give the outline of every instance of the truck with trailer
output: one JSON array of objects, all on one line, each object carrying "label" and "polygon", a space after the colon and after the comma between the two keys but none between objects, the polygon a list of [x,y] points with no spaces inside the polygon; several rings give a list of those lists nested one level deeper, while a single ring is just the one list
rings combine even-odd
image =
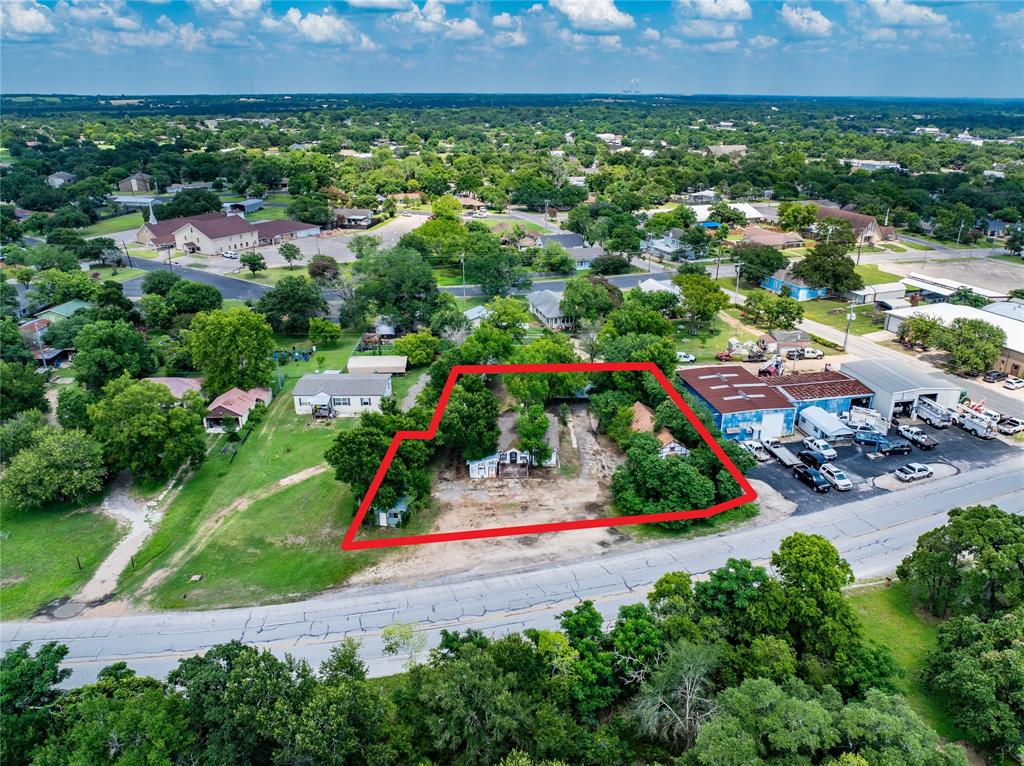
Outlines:
[{"label": "truck with trailer", "polygon": [[939,429],[948,427],[953,421],[953,415],[952,411],[945,407],[930,399],[921,397],[917,401],[914,411],[914,416],[924,422],[934,427]]},{"label": "truck with trailer", "polygon": [[848,426],[857,430],[855,427],[864,425],[868,426],[871,430],[884,435],[888,433],[890,425],[888,421],[881,413],[876,410],[869,408],[857,406],[852,406],[849,411],[839,415],[840,420]]},{"label": "truck with trailer", "polygon": [[999,419],[998,415],[989,411],[979,411],[959,403],[952,417],[953,422],[962,429],[983,439],[991,439],[996,436]]},{"label": "truck with trailer", "polygon": [[802,461],[794,453],[780,443],[779,439],[769,439],[767,440],[762,440],[761,444],[767,452],[775,458],[780,463],[787,468],[791,468],[797,465],[802,465]]}]

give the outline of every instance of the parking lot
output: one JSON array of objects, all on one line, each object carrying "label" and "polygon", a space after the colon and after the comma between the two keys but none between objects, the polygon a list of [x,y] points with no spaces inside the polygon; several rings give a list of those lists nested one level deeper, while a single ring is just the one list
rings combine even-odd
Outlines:
[{"label": "parking lot", "polygon": [[[1024,471],[1024,450],[1000,439],[982,440],[954,426],[944,429],[936,429],[921,423],[914,423],[940,443],[931,451],[922,451],[915,446],[911,455],[895,455],[873,459],[866,457],[871,448],[858,445],[836,448],[838,457],[830,462],[840,467],[854,484],[853,489],[841,493],[833,489],[827,493],[817,493],[794,477],[791,470],[774,461],[762,464],[751,473],[751,478],[766,482],[797,505],[796,515],[810,514],[843,503],[896,493],[897,500],[899,489],[891,488],[911,486],[895,480],[891,475],[896,468],[911,462],[918,462],[934,467],[935,478],[989,466],[1004,460],[1017,460]],[[785,444],[796,455],[803,447],[800,441]],[[889,436],[897,436],[894,428]],[[926,479],[916,483],[931,481]]]}]

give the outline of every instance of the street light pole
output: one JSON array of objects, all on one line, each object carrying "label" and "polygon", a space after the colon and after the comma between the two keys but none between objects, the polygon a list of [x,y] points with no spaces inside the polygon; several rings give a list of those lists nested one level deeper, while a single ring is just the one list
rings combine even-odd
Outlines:
[{"label": "street light pole", "polygon": [[849,304],[846,318],[847,320],[843,348],[844,354],[847,350],[848,340],[849,339],[851,323],[855,320],[856,316],[853,304]]},{"label": "street light pole", "polygon": [[465,266],[465,254],[463,253],[460,257],[461,266],[462,274],[462,296],[465,300],[466,296],[466,289]]}]

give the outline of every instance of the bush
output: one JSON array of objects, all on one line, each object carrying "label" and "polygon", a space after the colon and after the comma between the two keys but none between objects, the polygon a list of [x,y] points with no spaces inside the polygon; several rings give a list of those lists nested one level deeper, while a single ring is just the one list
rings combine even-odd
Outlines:
[{"label": "bush", "polygon": [[37,507],[60,501],[78,501],[101,490],[105,473],[101,446],[82,430],[63,431],[54,429],[40,438],[34,446],[22,450],[13,458],[5,473],[0,495],[6,503],[16,507]]}]

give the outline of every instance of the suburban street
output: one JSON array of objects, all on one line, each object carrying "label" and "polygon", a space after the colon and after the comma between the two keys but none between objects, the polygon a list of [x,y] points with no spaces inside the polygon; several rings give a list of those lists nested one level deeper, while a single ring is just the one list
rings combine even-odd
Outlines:
[{"label": "suburban street", "polygon": [[[172,262],[172,271],[185,279],[212,285],[217,288],[225,299],[256,300],[271,289],[269,286],[207,272],[203,270],[185,267]],[[167,261],[134,257],[131,266],[147,271],[159,271],[168,270]],[[125,295],[131,298],[141,297],[141,285],[143,277],[137,277],[123,283]]]},{"label": "suburban street", "polygon": [[796,530],[828,537],[852,566],[858,578],[878,577],[892,572],[900,560],[912,550],[919,535],[945,522],[948,509],[975,504],[996,504],[1015,514],[1024,514],[1024,462],[1019,455],[973,473],[968,484],[959,475],[915,484],[887,496],[831,506],[817,513],[791,516],[761,526],[749,525],[732,532],[685,540],[644,544],[596,558],[550,565],[542,568],[411,584],[402,582],[339,590],[305,601],[279,605],[203,612],[180,612],[51,621],[8,622],[0,624],[0,642],[5,650],[24,642],[59,641],[70,646],[66,665],[74,671],[68,685],[89,683],[105,665],[122,660],[141,673],[163,676],[181,659],[235,638],[281,655],[287,652],[317,665],[337,641],[347,636],[363,640],[363,656],[375,677],[400,671],[406,658],[383,655],[381,629],[396,622],[411,624],[426,635],[428,646],[436,645],[441,630],[478,629],[490,634],[556,626],[557,615],[582,600],[591,599],[609,621],[621,605],[639,601],[658,578],[668,572],[682,570],[697,574],[719,567],[732,557],[763,563],[780,541]]}]

